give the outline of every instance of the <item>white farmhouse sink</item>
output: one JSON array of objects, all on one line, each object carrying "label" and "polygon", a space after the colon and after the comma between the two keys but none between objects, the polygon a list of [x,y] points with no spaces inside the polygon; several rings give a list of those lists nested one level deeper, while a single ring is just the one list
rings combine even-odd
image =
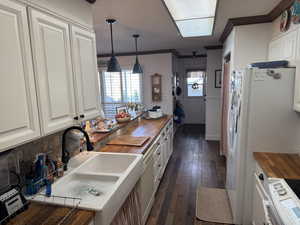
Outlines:
[{"label": "white farmhouse sink", "polygon": [[[78,204],[78,208],[92,210],[96,211],[96,225],[106,225],[110,224],[115,215],[118,211],[142,174],[143,170],[142,155],[138,154],[109,153],[95,152],[90,152],[88,158],[85,154],[82,164],[78,166],[78,156],[75,163],[73,162],[72,170],[66,174],[52,185],[52,196],[69,197],[70,199],[66,199],[57,197],[50,197],[48,198],[41,195],[37,195],[33,197],[32,201],[44,202],[48,203],[73,207]],[[76,197],[77,200],[71,199]]]},{"label": "white farmhouse sink", "polygon": [[126,154],[118,154],[113,153],[109,154],[100,154],[94,157],[90,160],[89,159],[89,163],[79,169],[78,172],[87,173],[99,173],[100,170],[101,172],[102,173],[107,173],[118,174],[125,173],[126,171],[134,161],[137,157],[136,155]]}]

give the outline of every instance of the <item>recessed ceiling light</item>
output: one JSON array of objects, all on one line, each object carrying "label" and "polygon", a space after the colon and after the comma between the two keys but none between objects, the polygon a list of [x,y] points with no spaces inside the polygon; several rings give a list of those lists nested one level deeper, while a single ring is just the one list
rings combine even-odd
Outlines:
[{"label": "recessed ceiling light", "polygon": [[217,0],[163,0],[182,36],[183,37],[191,37],[208,36],[212,35],[213,31],[213,27],[215,19]]}]

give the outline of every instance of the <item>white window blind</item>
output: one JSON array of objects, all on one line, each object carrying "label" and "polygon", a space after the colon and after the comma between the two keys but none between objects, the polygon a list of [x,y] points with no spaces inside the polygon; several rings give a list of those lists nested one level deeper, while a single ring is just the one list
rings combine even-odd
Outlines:
[{"label": "white window blind", "polygon": [[102,89],[102,95],[103,101],[102,101],[104,113],[107,118],[113,118],[116,113],[116,107],[122,106],[130,102],[140,103],[142,102],[141,87],[141,74],[134,74],[129,70],[125,70],[121,72],[123,73],[118,73],[102,72],[102,83],[101,81]]}]

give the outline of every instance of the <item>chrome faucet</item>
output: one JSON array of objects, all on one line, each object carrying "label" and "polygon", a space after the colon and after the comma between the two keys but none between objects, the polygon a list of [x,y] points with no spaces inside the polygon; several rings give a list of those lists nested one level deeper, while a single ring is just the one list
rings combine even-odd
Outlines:
[{"label": "chrome faucet", "polygon": [[66,148],[66,134],[71,130],[77,130],[81,131],[84,135],[86,140],[87,151],[92,151],[94,148],[91,142],[90,141],[89,136],[86,131],[82,128],[78,126],[72,126],[64,131],[62,138],[62,162],[64,165],[64,170],[66,171],[68,168],[68,163],[70,159],[70,154],[68,150]]}]

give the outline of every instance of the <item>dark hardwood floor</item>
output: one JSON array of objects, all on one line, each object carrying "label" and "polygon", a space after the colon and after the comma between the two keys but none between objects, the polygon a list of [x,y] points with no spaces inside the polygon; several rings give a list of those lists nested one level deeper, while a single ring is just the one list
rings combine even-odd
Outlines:
[{"label": "dark hardwood floor", "polygon": [[166,169],[166,171],[156,195],[156,199],[146,225],[221,225],[219,224],[200,221],[196,220],[195,214],[196,200],[196,192],[198,184],[208,187],[224,188],[226,172],[225,165],[225,158],[220,156],[219,155],[219,142],[208,142],[204,140],[204,127],[199,125],[186,125],[179,128],[174,138],[174,152]]}]

